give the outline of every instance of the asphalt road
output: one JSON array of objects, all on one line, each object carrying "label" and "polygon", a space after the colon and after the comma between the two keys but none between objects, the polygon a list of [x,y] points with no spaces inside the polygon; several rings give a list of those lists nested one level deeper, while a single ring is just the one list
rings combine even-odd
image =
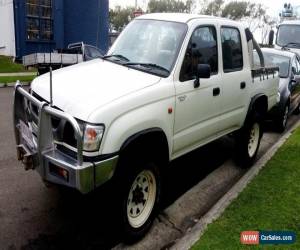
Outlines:
[{"label": "asphalt road", "polygon": [[[25,172],[16,158],[15,147],[12,124],[12,102],[13,88],[1,88],[0,93],[0,249],[10,250],[19,249],[41,249],[45,250],[68,249],[108,249],[118,245],[118,249],[125,247],[119,244],[121,240],[118,221],[116,221],[115,210],[112,206],[114,199],[110,194],[110,186],[106,185],[95,192],[85,196],[71,190],[45,187],[38,174],[33,171]],[[203,183],[203,188],[208,190],[207,198],[213,202],[230,188],[243,171],[236,172],[230,183],[226,182],[223,187],[208,183],[206,176],[218,170],[225,178],[228,173],[222,173],[224,164],[233,164],[231,160],[233,155],[233,143],[230,138],[225,137],[174,161],[170,167],[170,173],[166,180],[166,187],[163,204],[166,209],[162,214],[176,208],[176,202],[181,196],[198,183]],[[272,132],[272,125],[267,126],[268,134],[264,136],[259,155],[260,157],[281,135]],[[289,121],[290,128],[299,118],[293,115]],[[209,208],[211,204],[202,206],[201,214],[205,213]],[[149,236],[144,239],[143,246],[147,245],[147,241],[151,241]],[[209,192],[215,191],[213,195]],[[183,227],[188,227],[188,223]]]}]

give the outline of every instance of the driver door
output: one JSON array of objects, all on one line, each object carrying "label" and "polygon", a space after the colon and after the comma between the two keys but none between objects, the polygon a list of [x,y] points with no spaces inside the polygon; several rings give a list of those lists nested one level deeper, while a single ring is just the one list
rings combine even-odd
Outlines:
[{"label": "driver door", "polygon": [[[175,81],[176,97],[176,104],[175,119],[174,134],[173,153],[175,157],[180,155],[186,151],[196,147],[217,137],[219,129],[219,116],[221,108],[222,91],[221,76],[219,69],[219,57],[218,53],[219,49],[219,39],[216,25],[212,24],[211,25],[197,26],[194,30],[190,38],[181,67],[178,81]],[[194,88],[195,74],[195,70],[198,64],[209,64],[211,68],[211,77],[208,79],[200,79],[200,87]]]}]

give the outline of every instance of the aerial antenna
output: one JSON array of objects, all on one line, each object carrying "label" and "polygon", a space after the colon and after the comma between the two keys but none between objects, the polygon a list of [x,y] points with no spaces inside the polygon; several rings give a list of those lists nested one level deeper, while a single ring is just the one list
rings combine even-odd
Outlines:
[{"label": "aerial antenna", "polygon": [[52,76],[52,67],[51,52],[51,48],[49,44],[50,50],[50,64],[49,68],[50,76],[50,105],[52,108],[53,104],[53,91]]},{"label": "aerial antenna", "polygon": [[49,70],[50,68],[50,105],[52,108],[53,104],[53,91],[52,76],[52,66],[50,66]]}]

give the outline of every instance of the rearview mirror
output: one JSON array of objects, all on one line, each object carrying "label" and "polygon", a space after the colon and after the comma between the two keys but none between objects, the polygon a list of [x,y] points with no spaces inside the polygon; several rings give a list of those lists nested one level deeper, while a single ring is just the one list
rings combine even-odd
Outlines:
[{"label": "rearview mirror", "polygon": [[200,78],[206,78],[206,79],[210,78],[211,74],[211,69],[209,64],[199,64],[197,65],[196,78],[194,82],[194,88],[198,88],[200,85]]}]

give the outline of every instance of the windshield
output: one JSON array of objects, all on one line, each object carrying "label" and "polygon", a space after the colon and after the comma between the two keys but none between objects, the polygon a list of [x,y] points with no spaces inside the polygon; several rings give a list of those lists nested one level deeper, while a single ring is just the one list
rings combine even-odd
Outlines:
[{"label": "windshield", "polygon": [[[279,76],[282,78],[287,78],[289,74],[290,60],[290,58],[286,56],[279,55],[263,51],[263,52],[265,63],[268,66],[278,66],[279,68]],[[259,57],[256,51],[254,53],[254,64],[255,66],[259,66],[260,64]]]},{"label": "windshield", "polygon": [[276,40],[277,45],[282,46],[293,47],[300,48],[300,25],[281,25],[279,28],[277,36],[277,42]]},{"label": "windshield", "polygon": [[187,25],[182,23],[153,20],[133,20],[127,27],[110,50],[105,58],[112,61],[147,72],[166,77],[170,74],[176,59],[183,40],[187,30]]}]

